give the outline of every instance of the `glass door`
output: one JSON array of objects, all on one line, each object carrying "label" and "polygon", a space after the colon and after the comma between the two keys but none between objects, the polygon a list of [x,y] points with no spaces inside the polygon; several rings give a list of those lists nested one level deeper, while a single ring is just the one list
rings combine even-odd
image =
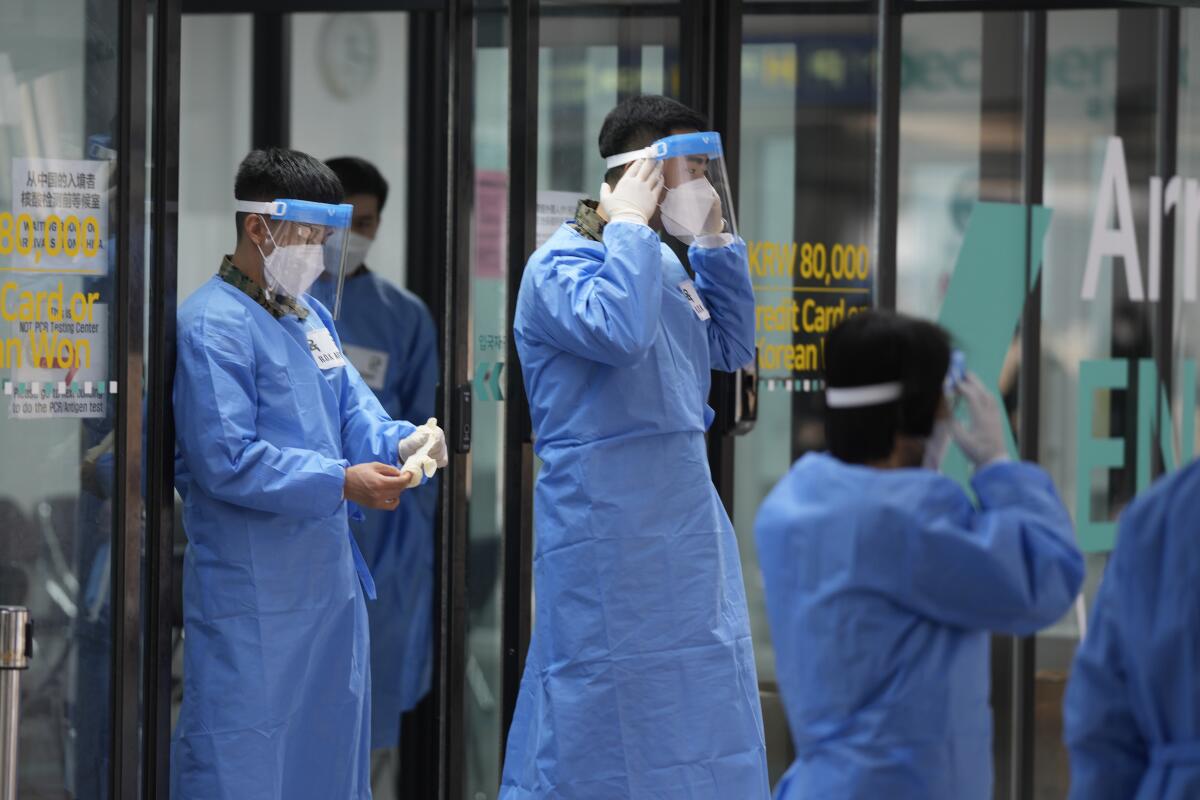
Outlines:
[{"label": "glass door", "polygon": [[747,13],[743,22],[741,98],[739,224],[749,247],[749,263],[756,296],[758,419],[752,432],[735,440],[734,521],[739,540],[757,662],[771,781],[776,784],[794,757],[780,696],[753,531],[756,511],[768,492],[803,453],[823,447],[820,352],[827,327],[822,321],[872,303],[874,236],[875,60],[876,18],[869,14],[808,15]]},{"label": "glass door", "polygon": [[471,127],[463,133],[470,137],[472,194],[468,284],[469,311],[460,317],[466,333],[467,371],[471,389],[471,447],[466,498],[468,502],[465,575],[466,627],[464,682],[452,689],[461,692],[466,728],[463,799],[492,800],[497,797],[503,752],[501,579],[505,497],[507,352],[510,323],[508,316],[508,253],[507,246],[509,168],[508,131],[510,107],[508,88],[509,49],[507,39],[508,3],[479,3],[474,4],[474,47],[470,64],[473,90]]},{"label": "glass door", "polygon": [[23,798],[107,798],[114,786],[121,797],[135,797],[139,779],[140,556],[142,540],[141,453],[145,216],[147,21],[145,4],[107,0],[15,0],[0,7],[0,346],[0,562],[0,604],[27,606],[36,625],[31,668],[22,675],[18,794]]}]

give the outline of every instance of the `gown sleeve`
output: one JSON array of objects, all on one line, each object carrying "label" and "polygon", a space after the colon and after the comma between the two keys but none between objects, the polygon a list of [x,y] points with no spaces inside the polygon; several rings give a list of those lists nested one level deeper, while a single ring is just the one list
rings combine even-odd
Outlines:
[{"label": "gown sleeve", "polygon": [[1149,766],[1150,747],[1143,737],[1134,709],[1134,694],[1126,661],[1133,645],[1123,632],[1122,611],[1133,584],[1126,579],[1125,569],[1130,544],[1146,547],[1126,528],[1142,524],[1133,506],[1122,518],[1117,550],[1110,559],[1098,593],[1088,631],[1075,656],[1064,702],[1064,737],[1070,754],[1071,780],[1070,797],[1103,800],[1134,797]]},{"label": "gown sleeve", "polygon": [[712,324],[708,326],[711,368],[730,373],[753,362],[755,355],[755,299],[749,272],[746,244],[740,238],[720,247],[706,248],[694,245],[689,249],[689,260],[696,273],[696,287],[712,318]]},{"label": "gown sleeve", "polygon": [[[416,430],[411,421],[392,419],[381,405],[373,390],[367,385],[354,365],[346,357],[340,395],[342,448],[351,464],[378,462],[399,467],[398,443]],[[341,351],[342,347],[340,338],[327,311],[323,307],[317,312]]]},{"label": "gown sleeve", "polygon": [[530,331],[547,343],[581,358],[619,367],[636,364],[651,347],[657,335],[662,303],[662,276],[660,241],[655,233],[646,226],[617,222],[608,224],[604,231],[605,259],[597,267],[591,243],[579,237],[580,253],[574,253],[568,248],[561,248],[546,255],[552,262],[547,269],[538,269],[533,276],[534,302],[528,304]]},{"label": "gown sleeve", "polygon": [[[876,552],[870,562],[875,583],[901,604],[948,625],[1027,636],[1056,621],[1069,609],[1082,584],[1084,569],[1083,557],[1074,544],[1072,522],[1047,473],[1033,464],[1002,462],[979,470],[971,480],[981,506],[962,513],[938,513],[933,524],[909,524],[886,532],[881,524],[881,535],[873,540]],[[928,498],[894,498],[895,509],[909,509],[908,514],[925,514],[939,503],[944,492],[934,490]],[[962,494],[961,489],[941,477],[938,484]],[[970,507],[965,495],[960,502]]]}]

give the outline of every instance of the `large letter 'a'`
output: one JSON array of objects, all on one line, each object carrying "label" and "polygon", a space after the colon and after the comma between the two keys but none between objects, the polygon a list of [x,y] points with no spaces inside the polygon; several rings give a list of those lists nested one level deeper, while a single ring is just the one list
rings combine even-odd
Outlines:
[{"label": "large letter 'a'", "polygon": [[[1120,137],[1110,137],[1107,142],[1104,162],[1088,249],[1085,273],[1081,294],[1083,300],[1094,300],[1099,282],[1102,260],[1107,257],[1117,258],[1122,258],[1129,299],[1138,303],[1145,299],[1124,150]],[[1117,228],[1108,227],[1115,208],[1117,219]]]}]

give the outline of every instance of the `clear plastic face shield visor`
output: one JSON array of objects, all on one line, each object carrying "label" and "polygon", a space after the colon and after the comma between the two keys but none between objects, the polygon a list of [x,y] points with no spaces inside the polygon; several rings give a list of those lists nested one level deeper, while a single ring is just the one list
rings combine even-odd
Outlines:
[{"label": "clear plastic face shield visor", "polygon": [[609,169],[621,167],[641,159],[652,159],[662,162],[665,189],[659,208],[661,224],[665,232],[685,243],[689,244],[701,237],[726,234],[735,239],[738,235],[732,197],[732,187],[729,181],[720,134],[714,132],[699,132],[668,136],[643,149],[611,156],[605,160]]},{"label": "clear plastic face shield visor", "polygon": [[[881,405],[900,400],[903,395],[903,384],[898,381],[884,383],[851,387],[827,387],[825,394],[827,408],[835,409],[860,408]],[[956,349],[952,351],[947,373],[943,380],[942,391],[949,409],[953,408],[957,400],[960,386],[967,376],[967,367],[965,353]]]},{"label": "clear plastic face shield visor", "polygon": [[265,241],[258,245],[264,264],[264,276],[268,291],[296,299],[303,295],[324,272],[329,274],[334,287],[330,310],[336,320],[339,316],[344,283],[348,237],[354,207],[349,204],[331,204],[291,199],[278,199],[268,202],[237,200],[236,207],[237,212],[260,215],[266,224],[268,234]]}]

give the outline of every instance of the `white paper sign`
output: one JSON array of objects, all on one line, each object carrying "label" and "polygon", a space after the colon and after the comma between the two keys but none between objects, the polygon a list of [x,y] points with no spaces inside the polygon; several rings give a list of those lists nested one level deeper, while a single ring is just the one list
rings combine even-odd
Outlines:
[{"label": "white paper sign", "polygon": [[100,418],[106,415],[109,396],[117,390],[116,382],[109,380],[108,325],[108,307],[97,302],[88,304],[76,303],[72,314],[70,297],[89,296],[88,292],[65,292],[66,308],[59,314],[52,298],[58,290],[49,288],[50,303],[36,321],[12,321],[5,329],[2,366],[10,370],[2,380],[3,398],[10,419],[77,418]]},{"label": "white paper sign", "polygon": [[546,190],[537,192],[536,229],[536,247],[540,247],[561,227],[564,222],[574,218],[578,204],[583,195],[579,193]]},{"label": "white paper sign", "polygon": [[[101,160],[35,159],[13,158],[11,212],[0,212],[0,232],[6,228],[12,232],[12,245],[0,252],[0,268],[4,271],[39,272],[67,272],[75,274],[103,275],[107,273],[109,264],[108,241],[110,162]],[[6,242],[0,235],[0,246]]]}]

